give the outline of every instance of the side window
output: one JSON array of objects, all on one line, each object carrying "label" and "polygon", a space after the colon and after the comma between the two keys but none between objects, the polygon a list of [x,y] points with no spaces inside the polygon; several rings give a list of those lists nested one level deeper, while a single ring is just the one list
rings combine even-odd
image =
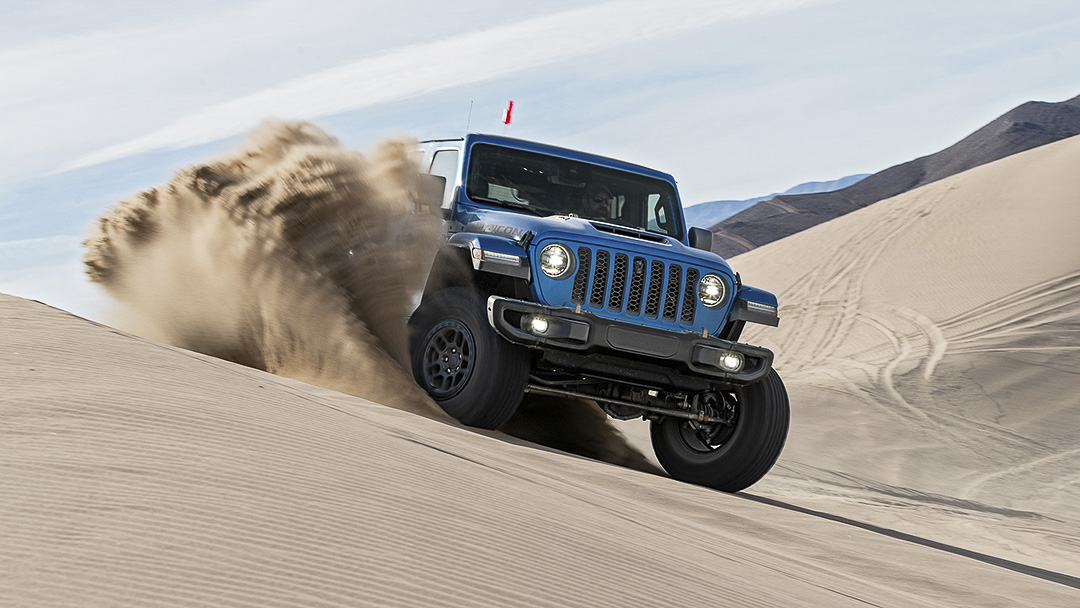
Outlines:
[{"label": "side window", "polygon": [[665,231],[667,225],[666,210],[663,206],[658,204],[660,200],[660,194],[649,194],[647,198],[648,230],[660,232]]},{"label": "side window", "polygon": [[438,150],[434,155],[429,173],[433,175],[444,177],[446,181],[442,205],[443,208],[449,208],[450,202],[452,195],[458,172],[458,165],[459,151],[455,149]]}]

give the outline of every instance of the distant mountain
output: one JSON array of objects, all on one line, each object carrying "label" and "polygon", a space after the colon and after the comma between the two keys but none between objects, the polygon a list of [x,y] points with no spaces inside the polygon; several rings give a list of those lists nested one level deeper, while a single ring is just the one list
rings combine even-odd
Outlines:
[{"label": "distant mountain", "polygon": [[870,176],[872,174],[856,174],[829,181],[815,181],[802,183],[786,191],[781,194],[800,194],[829,192],[841,189],[852,185]]},{"label": "distant mountain", "polygon": [[711,228],[714,233],[713,251],[725,257],[731,257],[882,200],[983,164],[1056,141],[1080,134],[1080,96],[1061,102],[1027,102],[1009,111],[949,148],[878,172],[848,187],[830,192],[803,194],[782,194],[756,204],[722,221]]},{"label": "distant mountain", "polygon": [[759,202],[771,199],[778,194],[774,194],[743,200],[725,200],[705,202],[683,209],[687,226],[710,228],[722,220],[735,214]]},{"label": "distant mountain", "polygon": [[827,192],[847,187],[869,176],[871,174],[857,174],[830,181],[817,181],[802,183],[782,193],[776,193],[744,200],[726,200],[706,202],[685,208],[686,221],[689,226],[711,227],[724,219],[757,203],[771,199],[782,194],[797,194]]}]

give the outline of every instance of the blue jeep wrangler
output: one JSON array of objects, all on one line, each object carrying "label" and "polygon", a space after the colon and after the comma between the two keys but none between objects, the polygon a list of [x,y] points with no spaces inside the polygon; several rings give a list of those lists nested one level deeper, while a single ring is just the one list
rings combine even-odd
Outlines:
[{"label": "blue jeep wrangler", "polygon": [[677,479],[734,493],[758,481],[776,462],[786,439],[790,411],[786,391],[772,364],[772,351],[738,341],[745,322],[778,325],[776,296],[745,285],[722,258],[710,252],[711,232],[685,226],[674,179],[668,174],[612,159],[510,138],[473,134],[462,138],[421,142],[422,168],[441,197],[440,211],[447,223],[447,245],[437,254],[420,303],[410,319],[410,355],[415,379],[443,409],[466,425],[496,429],[512,416],[526,392],[595,401],[608,415],[620,419],[647,418],[657,460]]}]

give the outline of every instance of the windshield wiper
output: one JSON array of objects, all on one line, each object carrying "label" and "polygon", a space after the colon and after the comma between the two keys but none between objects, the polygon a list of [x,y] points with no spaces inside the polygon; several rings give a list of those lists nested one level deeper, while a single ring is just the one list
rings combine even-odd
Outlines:
[{"label": "windshield wiper", "polygon": [[537,216],[544,217],[544,214],[541,213],[535,208],[526,204],[485,197],[469,196],[468,198],[474,201],[488,203],[507,208],[529,212]]}]

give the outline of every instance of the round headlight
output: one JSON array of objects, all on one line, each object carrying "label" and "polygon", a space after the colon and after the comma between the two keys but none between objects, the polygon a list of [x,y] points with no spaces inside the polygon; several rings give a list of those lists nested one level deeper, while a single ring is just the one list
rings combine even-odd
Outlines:
[{"label": "round headlight", "polygon": [[726,286],[724,282],[718,275],[712,274],[707,274],[700,279],[698,287],[698,296],[701,303],[707,307],[712,308],[718,306],[724,301],[726,293]]},{"label": "round headlight", "polygon": [[570,250],[566,246],[556,243],[547,245],[541,250],[539,258],[539,267],[544,274],[555,279],[560,279],[569,275],[572,267]]}]

